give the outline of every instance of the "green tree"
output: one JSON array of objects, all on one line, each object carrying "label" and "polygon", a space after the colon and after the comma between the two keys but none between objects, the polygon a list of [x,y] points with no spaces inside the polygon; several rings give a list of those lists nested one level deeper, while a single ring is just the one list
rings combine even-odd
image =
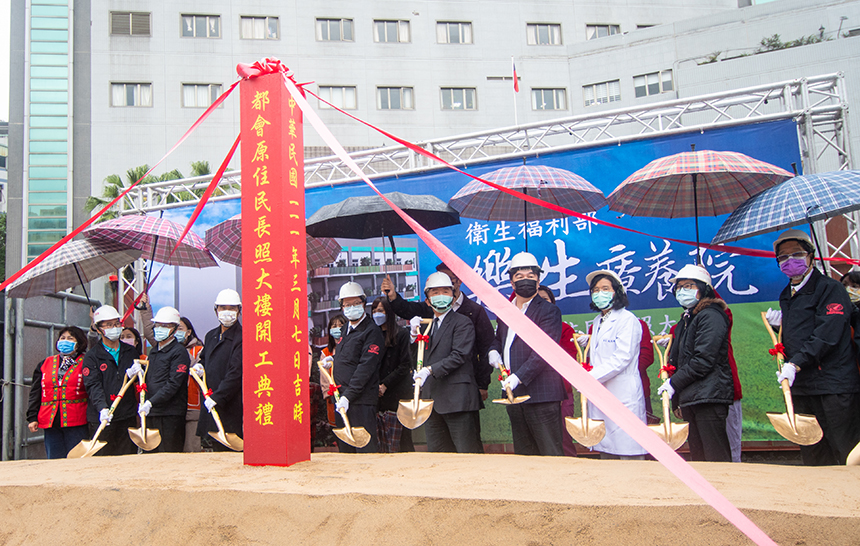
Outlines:
[{"label": "green tree", "polygon": [[[122,193],[126,189],[133,184],[145,174],[149,169],[148,165],[144,165],[130,169],[126,173],[126,182],[118,175],[112,174],[105,178],[105,186],[100,197],[92,196],[88,197],[84,207],[85,211],[90,212],[97,209],[100,210]],[[120,203],[114,205],[111,209],[105,212],[96,222],[101,222],[119,217]],[[151,175],[150,175],[141,181],[141,184],[148,184],[159,180]]]}]

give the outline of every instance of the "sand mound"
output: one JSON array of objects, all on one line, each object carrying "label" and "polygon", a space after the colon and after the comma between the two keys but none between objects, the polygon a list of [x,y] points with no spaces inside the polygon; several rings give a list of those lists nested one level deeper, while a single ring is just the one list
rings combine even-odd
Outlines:
[{"label": "sand mound", "polygon": [[[215,545],[226,544],[423,544],[511,544],[712,545],[749,543],[741,534],[657,463],[487,455],[426,454],[366,455],[314,454],[312,461],[288,468],[243,466],[241,453],[170,454],[50,461],[21,461],[0,463],[0,491],[3,501],[0,540],[2,544],[80,544],[89,543]],[[788,545],[860,545],[860,467],[809,468],[768,465],[698,463],[695,468],[780,544]]]}]

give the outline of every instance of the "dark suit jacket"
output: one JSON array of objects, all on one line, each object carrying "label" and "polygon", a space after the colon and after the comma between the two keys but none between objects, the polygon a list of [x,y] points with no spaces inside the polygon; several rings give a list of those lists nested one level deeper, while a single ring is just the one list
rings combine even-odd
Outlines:
[{"label": "dark suit jacket", "polygon": [[[513,392],[515,396],[531,395],[531,399],[525,403],[537,403],[563,400],[565,396],[563,380],[559,373],[533,351],[518,335],[513,341],[510,351],[510,364],[512,374],[516,374],[522,384]],[[557,306],[544,300],[539,296],[535,296],[529,304],[525,316],[534,322],[556,342],[560,339],[562,327],[561,313]],[[494,342],[491,347],[503,355],[508,328],[505,323],[499,320]]]},{"label": "dark suit jacket", "polygon": [[470,320],[459,313],[449,312],[442,321],[438,330],[432,335],[424,356],[424,367],[429,366],[432,372],[422,388],[422,397],[434,399],[434,410],[441,414],[479,410],[481,401],[474,378],[474,370],[469,360],[475,339],[474,329]]},{"label": "dark suit jacket", "polygon": [[[199,363],[205,366],[207,385],[213,392],[212,398],[216,403],[215,409],[218,413],[226,432],[231,432],[243,437],[243,399],[242,386],[243,370],[242,347],[242,327],[238,321],[222,334],[220,325],[208,332],[205,337],[204,348],[199,355]],[[197,436],[205,436],[207,432],[216,431],[217,427],[210,413],[204,409],[200,414],[197,430]]]},{"label": "dark suit jacket", "polygon": [[378,400],[379,371],[385,344],[381,329],[375,324],[369,315],[365,315],[354,331],[349,332],[349,323],[342,328],[343,335],[338,341],[334,357],[333,372],[335,383],[340,386],[339,393],[348,399],[351,405],[371,405],[376,408]]},{"label": "dark suit jacket", "polygon": [[[493,327],[483,306],[464,296],[463,302],[456,312],[470,319],[473,326],[474,336],[474,346],[469,358],[473,365],[475,378],[478,388],[486,390],[490,382],[492,368],[488,363],[487,356],[494,337]],[[397,315],[408,320],[415,316],[419,316],[423,318],[433,318],[435,315],[431,307],[425,302],[410,302],[399,296],[391,304],[394,311]]]}]

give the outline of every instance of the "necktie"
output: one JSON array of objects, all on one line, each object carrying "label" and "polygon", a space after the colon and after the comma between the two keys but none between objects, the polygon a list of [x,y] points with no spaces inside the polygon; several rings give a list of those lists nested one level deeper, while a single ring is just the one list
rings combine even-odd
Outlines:
[{"label": "necktie", "polygon": [[435,334],[438,329],[439,325],[439,321],[438,317],[434,319],[430,334],[431,338]]}]

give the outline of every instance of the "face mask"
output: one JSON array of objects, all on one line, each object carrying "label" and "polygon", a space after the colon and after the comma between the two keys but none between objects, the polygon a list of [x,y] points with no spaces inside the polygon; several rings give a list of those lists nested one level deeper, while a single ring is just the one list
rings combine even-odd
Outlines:
[{"label": "face mask", "polygon": [[355,305],[343,308],[343,313],[346,318],[351,321],[356,321],[362,318],[365,313],[363,305]]},{"label": "face mask", "polygon": [[614,297],[614,292],[610,291],[599,291],[591,294],[592,301],[597,308],[602,310],[608,308]]},{"label": "face mask", "polygon": [[103,331],[106,338],[111,341],[115,341],[119,339],[122,332],[122,327],[116,327],[112,328],[104,329]]},{"label": "face mask", "polygon": [[62,339],[57,341],[57,349],[59,353],[64,354],[69,354],[73,352],[76,346],[76,342],[69,340]]},{"label": "face mask", "polygon": [[229,328],[231,326],[236,322],[238,314],[237,311],[228,310],[218,311],[218,318],[220,323],[224,326]]},{"label": "face mask", "polygon": [[165,327],[154,327],[154,337],[156,341],[160,342],[165,340],[169,337],[171,328]]},{"label": "face mask", "polygon": [[341,327],[331,327],[329,331],[330,336],[334,339],[339,339],[341,336]]},{"label": "face mask", "polygon": [[133,338],[124,338],[120,340],[122,342],[126,344],[131,346],[135,346],[136,342],[135,338],[131,337]]},{"label": "face mask", "polygon": [[522,279],[514,282],[514,289],[516,294],[524,298],[530,298],[537,293],[538,283],[537,279]]},{"label": "face mask", "polygon": [[384,313],[373,313],[372,317],[373,317],[374,322],[379,326],[383,325],[386,321],[386,314]]},{"label": "face mask", "polygon": [[187,332],[188,331],[183,331],[177,330],[174,334],[175,339],[181,344],[184,344]]},{"label": "face mask", "polygon": [[789,277],[796,277],[801,276],[807,271],[808,267],[805,258],[789,258],[779,265],[779,267],[782,272]]},{"label": "face mask", "polygon": [[698,294],[698,289],[690,288],[682,288],[677,290],[675,296],[677,301],[683,308],[688,309],[694,306],[699,301]]},{"label": "face mask", "polygon": [[857,304],[860,300],[860,289],[851,287],[847,287],[846,289],[849,295],[851,302]]},{"label": "face mask", "polygon": [[447,310],[452,305],[453,301],[453,297],[448,295],[438,295],[430,296],[430,304],[435,310],[439,312],[443,312]]}]

